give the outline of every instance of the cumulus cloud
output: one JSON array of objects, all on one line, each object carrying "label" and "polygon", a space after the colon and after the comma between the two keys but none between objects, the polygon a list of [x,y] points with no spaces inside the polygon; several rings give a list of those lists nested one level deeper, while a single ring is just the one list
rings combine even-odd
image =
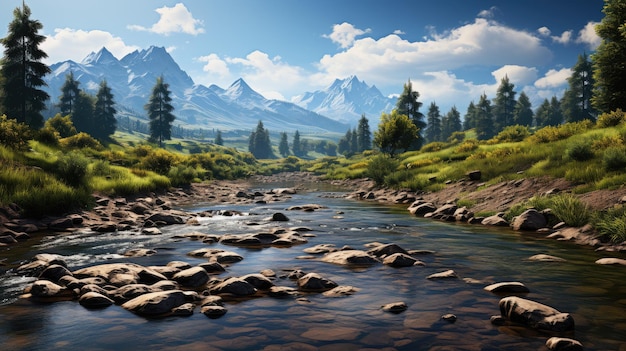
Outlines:
[{"label": "cumulus cloud", "polygon": [[165,6],[155,10],[160,16],[159,20],[149,28],[138,25],[129,25],[128,28],[132,30],[153,32],[154,33],[168,36],[173,33],[182,33],[196,35],[204,33],[204,29],[202,28],[203,22],[194,18],[190,11],[189,11],[183,3],[178,3],[172,7]]},{"label": "cumulus cloud", "polygon": [[343,24],[334,24],[332,33],[328,35],[324,35],[324,37],[331,39],[334,43],[339,44],[341,48],[347,48],[351,46],[355,41],[356,37],[370,32],[370,29],[363,30],[355,28],[352,24],[345,22]]},{"label": "cumulus cloud", "polygon": [[483,10],[478,13],[478,17],[481,18],[485,18],[487,19],[492,18],[495,16],[495,12],[498,10],[497,7],[493,6],[492,7],[486,10]]},{"label": "cumulus cloud", "polygon": [[79,62],[91,52],[96,52],[105,46],[116,58],[120,58],[140,48],[136,46],[128,45],[119,37],[114,36],[109,32],[98,30],[85,31],[68,28],[58,29],[54,29],[54,34],[48,36],[41,46],[42,50],[49,54],[45,62],[49,64],[67,60],[71,60]]},{"label": "cumulus cloud", "polygon": [[537,80],[534,84],[534,86],[540,89],[556,88],[567,84],[567,79],[571,76],[572,72],[570,68],[565,68],[558,70],[552,69],[547,72],[543,77]]},{"label": "cumulus cloud", "polygon": [[230,71],[228,67],[228,63],[220,58],[217,54],[212,53],[212,54],[205,56],[200,57],[195,60],[205,63],[203,67],[203,71],[208,73],[211,76],[213,76],[219,80],[230,77]]},{"label": "cumulus cloud", "polygon": [[565,31],[560,35],[552,35],[552,34],[551,30],[547,27],[544,26],[536,30],[541,37],[549,38],[554,42],[562,44],[567,44],[573,41],[573,31],[571,30]]},{"label": "cumulus cloud", "polygon": [[492,76],[493,75],[497,82],[502,82],[501,81],[505,76],[508,77],[510,82],[518,86],[522,86],[533,83],[537,80],[538,72],[537,68],[533,67],[529,67],[517,65],[506,65],[492,72]]},{"label": "cumulus cloud", "polygon": [[591,51],[595,50],[599,46],[601,42],[601,38],[597,34],[595,30],[595,26],[599,23],[595,22],[588,22],[583,29],[580,30],[576,42],[579,43],[586,44]]}]

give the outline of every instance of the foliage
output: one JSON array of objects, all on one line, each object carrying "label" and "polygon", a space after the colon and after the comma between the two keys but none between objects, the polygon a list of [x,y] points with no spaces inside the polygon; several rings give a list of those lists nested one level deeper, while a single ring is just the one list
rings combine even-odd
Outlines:
[{"label": "foliage", "polygon": [[414,124],[417,129],[417,133],[410,147],[413,150],[419,150],[422,146],[424,142],[421,133],[423,133],[426,128],[427,124],[424,120],[424,115],[419,110],[422,105],[422,103],[418,101],[420,95],[418,91],[413,91],[412,83],[409,79],[408,82],[404,84],[403,91],[398,98],[396,105],[397,114],[407,116],[410,121]]},{"label": "foliage", "polygon": [[621,243],[626,241],[626,206],[622,205],[618,205],[605,211],[599,211],[595,213],[592,218],[592,225],[600,235],[607,238],[614,243]]},{"label": "foliage", "polygon": [[515,105],[513,115],[513,124],[525,126],[529,127],[532,125],[534,117],[534,113],[532,109],[532,105],[528,96],[522,91]]},{"label": "foliage", "polygon": [[71,115],[75,112],[76,108],[76,103],[81,91],[79,87],[80,83],[74,77],[73,71],[66,75],[65,81],[61,88],[61,94],[59,97],[59,102],[57,106],[60,110],[62,115]]},{"label": "foliage", "polygon": [[157,149],[152,151],[144,157],[141,163],[142,167],[146,169],[150,170],[162,175],[167,175],[170,171],[171,167],[177,162],[178,158],[175,154],[162,149]]},{"label": "foliage", "polygon": [[625,122],[626,120],[626,114],[623,110],[619,108],[613,111],[604,113],[598,116],[597,125],[602,128],[617,126]]},{"label": "foliage", "polygon": [[78,133],[74,125],[70,116],[69,115],[63,116],[60,114],[56,114],[55,116],[49,119],[45,122],[45,126],[53,129],[58,133],[60,138],[64,138],[72,136]]},{"label": "foliage", "polygon": [[298,130],[296,130],[294,134],[293,140],[292,143],[292,151],[293,155],[300,157],[306,155],[306,151],[303,147],[300,138],[300,134]]},{"label": "foliage", "polygon": [[459,112],[454,105],[447,114],[442,118],[441,123],[441,140],[448,140],[456,133],[461,132],[462,126]]},{"label": "foliage", "polygon": [[216,132],[215,141],[214,141],[216,145],[220,145],[220,146],[224,145],[224,140],[223,140],[221,131],[218,129]]},{"label": "foliage", "polygon": [[0,102],[4,111],[10,118],[14,118],[20,123],[24,123],[35,130],[43,126],[43,117],[41,113],[46,107],[46,102],[49,98],[48,94],[40,88],[46,85],[44,77],[51,72],[50,68],[42,61],[49,56],[40,47],[46,37],[37,33],[44,27],[39,21],[30,19],[31,9],[23,4],[21,8],[15,8],[13,12],[14,19],[9,23],[7,36],[1,40],[5,48],[4,55],[0,68],[1,84],[0,89],[3,93]]},{"label": "foliage", "polygon": [[530,132],[528,126],[516,125],[512,125],[504,128],[494,139],[498,142],[518,142],[524,140],[526,137],[530,136]]},{"label": "foliage", "polygon": [[515,98],[514,84],[510,82],[508,76],[506,75],[501,80],[500,84],[497,90],[496,97],[494,100],[493,109],[493,115],[495,127],[495,132],[497,133],[509,126],[513,124],[515,108],[516,103]]},{"label": "foliage", "polygon": [[54,129],[48,126],[46,126],[35,133],[34,140],[38,141],[47,145],[55,146],[59,144],[59,133]]},{"label": "foliage", "polygon": [[281,132],[280,137],[281,135],[281,138],[279,144],[279,152],[281,156],[285,157],[289,156],[289,150],[288,137],[286,132]]},{"label": "foliage", "polygon": [[[559,221],[565,222],[568,226],[580,227],[590,222],[591,218],[591,211],[588,206],[575,196],[570,194],[559,194],[551,196],[536,196],[532,197],[527,201],[514,206],[505,214],[505,218],[510,221],[530,207],[540,211],[549,209],[551,214]],[[551,224],[555,224],[553,219]]]},{"label": "foliage", "polygon": [[100,84],[99,89],[96,95],[96,99],[93,111],[93,119],[95,122],[92,135],[100,140],[107,139],[114,134],[117,127],[117,121],[115,117],[116,111],[115,106],[114,97],[109,86],[107,84],[106,80],[103,80]]},{"label": "foliage", "polygon": [[193,182],[198,179],[199,175],[197,170],[192,167],[184,165],[178,165],[171,167],[167,175],[171,182],[171,186],[188,186]]},{"label": "foliage", "polygon": [[262,121],[259,121],[256,130],[251,133],[249,139],[249,143],[248,150],[258,159],[264,159],[271,158],[274,156],[272,151],[269,132],[268,130],[264,128]]},{"label": "foliage", "polygon": [[90,148],[96,150],[102,150],[103,146],[95,139],[88,134],[83,132],[77,134],[70,137],[64,138],[59,141],[62,147],[73,149],[81,149]]},{"label": "foliage", "polygon": [[479,148],[479,141],[476,139],[466,139],[466,140],[455,148],[455,152],[458,153],[465,153],[473,151]]},{"label": "foliage", "polygon": [[174,108],[171,103],[172,99],[170,96],[169,84],[165,83],[162,76],[158,77],[155,85],[153,88],[149,101],[145,106],[150,122],[150,138],[159,143],[159,147],[162,147],[164,140],[170,140],[172,124],[175,119],[173,112]]},{"label": "foliage", "polygon": [[427,128],[425,134],[426,140],[433,142],[442,140],[442,126],[441,117],[440,113],[439,108],[433,101],[429,107],[427,114]]},{"label": "foliage", "polygon": [[415,139],[418,138],[418,130],[414,123],[410,120],[408,116],[399,113],[398,110],[394,110],[389,114],[383,113],[381,117],[381,121],[376,132],[374,134],[374,143],[379,147],[381,151],[388,154],[393,157],[393,156],[397,151],[402,150],[407,151],[413,144]]},{"label": "foliage", "polygon": [[603,156],[602,161],[603,168],[608,171],[623,171],[626,166],[626,149],[624,146],[618,147],[611,147],[606,149]]},{"label": "foliage", "polygon": [[567,123],[557,126],[547,126],[536,131],[530,138],[532,142],[539,143],[545,143],[552,142],[568,138],[575,134],[579,134],[592,128],[594,123],[588,120],[582,120],[584,121]]},{"label": "foliage", "polygon": [[605,0],[605,4],[603,9],[604,17],[599,24],[596,25],[596,33],[602,40],[592,57],[594,70],[593,77],[595,79],[594,94],[592,101],[593,106],[600,112],[607,112],[619,109],[626,110],[626,81],[624,78],[626,75],[626,65],[622,64],[626,61],[626,29],[624,25],[626,22],[626,7],[623,0]]},{"label": "foliage", "polygon": [[356,132],[357,136],[357,152],[362,152],[368,150],[372,148],[372,134],[370,130],[369,123],[368,119],[363,114],[359,120],[357,130]]},{"label": "foliage", "polygon": [[447,143],[439,142],[432,142],[423,146],[421,150],[423,152],[432,152],[439,151],[448,147],[449,146]]},{"label": "foliage", "polygon": [[17,150],[24,150],[28,148],[28,141],[31,136],[30,128],[24,123],[20,123],[14,119],[10,119],[5,115],[0,115],[0,144]]},{"label": "foliage", "polygon": [[385,184],[385,178],[396,170],[398,166],[398,161],[387,155],[383,154],[372,157],[369,163],[366,171],[366,175],[371,178],[379,186]]},{"label": "foliage", "polygon": [[473,118],[475,122],[475,127],[477,138],[480,140],[486,140],[492,138],[495,134],[495,128],[493,118],[492,106],[489,100],[485,94],[481,95],[479,103],[475,107],[473,111],[474,115]]},{"label": "foliage", "polygon": [[64,156],[59,157],[55,165],[55,172],[62,181],[66,184],[73,187],[85,186],[86,184],[87,167],[89,162],[85,156],[79,152],[73,151]]},{"label": "foliage", "polygon": [[565,151],[565,155],[571,159],[577,161],[585,161],[590,159],[594,157],[594,152],[593,152],[591,143],[589,140],[581,139],[577,139],[569,144]]},{"label": "foliage", "polygon": [[572,74],[568,79],[569,87],[565,92],[561,101],[561,107],[564,117],[567,122],[574,122],[586,119],[595,120],[596,111],[591,105],[591,101],[593,97],[593,88],[594,84],[592,64],[588,59],[587,54],[578,55],[578,60],[572,68]]}]

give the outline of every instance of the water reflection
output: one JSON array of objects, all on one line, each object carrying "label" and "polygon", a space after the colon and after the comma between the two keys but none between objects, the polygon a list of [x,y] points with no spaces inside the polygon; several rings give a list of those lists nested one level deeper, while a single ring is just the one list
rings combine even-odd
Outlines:
[{"label": "water reflection", "polygon": [[[77,233],[71,236],[47,238],[9,260],[14,263],[40,252],[64,254],[72,269],[103,262],[130,261],[147,266],[182,260],[194,265],[206,260],[185,255],[208,244],[177,237],[191,231],[218,235],[258,231],[278,225],[262,221],[269,215],[279,211],[287,214],[290,220],[282,226],[306,226],[313,230],[308,244],[286,248],[249,249],[213,244],[242,255],[244,260],[229,266],[223,276],[238,276],[270,269],[278,273],[293,269],[320,273],[339,284],[359,287],[360,291],[348,297],[332,298],[319,294],[306,294],[300,298],[275,299],[266,297],[227,303],[228,314],[218,319],[209,319],[197,311],[193,316],[150,320],[138,317],[116,305],[103,310],[88,310],[73,301],[39,305],[23,300],[0,306],[0,341],[4,350],[84,349],[101,350],[169,349],[208,350],[351,350],[364,348],[398,350],[503,350],[542,349],[547,337],[524,329],[493,326],[488,319],[498,312],[499,297],[483,291],[484,286],[497,281],[521,281],[532,290],[527,297],[573,314],[577,327],[576,337],[588,349],[617,349],[626,343],[626,284],[623,267],[606,267],[593,264],[601,254],[584,247],[500,229],[453,225],[410,217],[404,209],[350,201],[327,195],[335,189],[323,189],[319,192],[296,194],[290,202],[248,206],[196,205],[195,211],[229,209],[252,213],[248,216],[202,218],[196,227],[170,227],[160,236],[149,236],[128,232],[94,236]],[[386,243],[393,242],[405,248],[435,252],[418,258],[427,264],[423,267],[397,268],[379,265],[354,270],[313,259],[300,259],[304,248],[320,244],[347,245],[359,249],[374,241]],[[2,277],[0,295],[11,302],[28,281],[20,277]],[[149,257],[126,259],[120,254],[136,247],[155,249],[158,253]],[[314,212],[284,212],[289,205],[317,203],[328,207]],[[381,305],[402,300],[410,307],[399,315],[383,312]],[[450,280],[426,280],[427,275],[452,268],[460,277]],[[563,257],[565,262],[529,262],[528,257],[540,253]],[[447,313],[454,313],[458,320],[452,324],[440,318]],[[289,279],[277,279],[276,285],[295,286]]]}]

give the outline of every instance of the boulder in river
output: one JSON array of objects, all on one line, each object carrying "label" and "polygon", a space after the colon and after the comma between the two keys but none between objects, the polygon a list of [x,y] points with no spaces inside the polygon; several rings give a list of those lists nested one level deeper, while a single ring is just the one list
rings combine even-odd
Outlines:
[{"label": "boulder in river", "polygon": [[511,224],[514,230],[519,231],[535,231],[542,228],[546,227],[548,223],[546,218],[544,214],[540,212],[535,209],[529,209],[514,218]]},{"label": "boulder in river", "polygon": [[79,303],[83,306],[87,308],[103,308],[111,305],[115,302],[108,297],[102,294],[93,291],[89,291],[82,295],[79,299]]},{"label": "boulder in river", "polygon": [[499,283],[495,283],[488,286],[484,287],[484,290],[497,294],[521,293],[529,293],[530,291],[523,283],[519,282],[501,282]]},{"label": "boulder in river", "polygon": [[322,261],[329,263],[344,265],[355,266],[372,265],[378,263],[377,259],[366,252],[361,250],[342,250],[328,253],[322,258]]},{"label": "boulder in river", "polygon": [[414,258],[409,255],[401,253],[395,253],[384,258],[383,264],[388,265],[392,267],[408,267],[416,265],[424,265],[424,263]]},{"label": "boulder in river", "polygon": [[515,296],[509,296],[500,300],[499,305],[501,316],[514,323],[517,323],[536,330],[551,332],[569,332],[574,331],[575,325],[572,316],[568,313],[563,313],[549,306],[530,300]]},{"label": "boulder in river", "polygon": [[300,290],[308,292],[322,292],[327,291],[334,288],[338,286],[338,284],[316,273],[309,273],[298,279],[297,283]]},{"label": "boulder in river", "polygon": [[572,339],[568,338],[556,337],[550,337],[546,342],[546,346],[549,350],[556,351],[583,351],[583,345],[579,341]]},{"label": "boulder in river", "polygon": [[124,303],[122,307],[139,315],[150,317],[157,317],[170,315],[174,309],[186,303],[185,294],[180,290],[169,290],[171,291],[156,292],[144,294]]}]

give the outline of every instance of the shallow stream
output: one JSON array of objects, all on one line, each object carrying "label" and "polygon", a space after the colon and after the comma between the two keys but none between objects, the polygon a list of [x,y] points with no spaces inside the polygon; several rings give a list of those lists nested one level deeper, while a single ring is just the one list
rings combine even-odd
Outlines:
[{"label": "shallow stream", "polygon": [[[491,282],[520,281],[532,291],[526,297],[572,314],[576,324],[575,338],[583,343],[586,350],[626,350],[626,267],[596,265],[597,258],[619,256],[596,252],[591,248],[503,229],[445,223],[413,217],[403,208],[343,199],[340,190],[315,184],[316,189],[295,195],[288,201],[262,205],[224,205],[196,204],[186,210],[199,211],[218,209],[238,210],[250,214],[245,216],[202,218],[199,226],[172,226],[163,228],[164,235],[144,236],[130,232],[99,234],[76,233],[60,236],[42,236],[0,253],[7,263],[15,264],[43,252],[63,255],[72,270],[93,264],[131,261],[145,266],[162,265],[175,260],[198,264],[206,260],[187,256],[188,252],[209,245],[198,241],[176,238],[177,234],[195,231],[211,234],[226,234],[252,232],[264,227],[306,226],[312,229],[308,244],[285,248],[248,249],[212,244],[241,254],[245,260],[228,266],[222,276],[238,276],[270,269],[280,274],[284,270],[297,268],[307,272],[316,272],[340,285],[353,286],[361,290],[349,297],[333,298],[318,294],[306,294],[304,299],[255,298],[226,304],[227,314],[217,319],[209,319],[198,311],[189,317],[175,317],[153,320],[142,318],[115,305],[99,310],[88,310],[73,300],[40,305],[17,297],[32,279],[8,274],[0,275],[0,343],[2,350],[376,350],[544,350],[548,336],[521,328],[498,327],[490,323],[490,316],[499,314],[498,297],[482,289]],[[303,259],[303,249],[319,244],[331,244],[361,249],[370,242],[395,243],[406,249],[433,250],[434,254],[419,256],[426,266],[394,268],[380,264],[366,268],[354,269],[322,262],[318,259]],[[142,247],[157,250],[154,256],[129,259],[119,255],[127,250]],[[312,203],[328,207],[314,212],[284,211],[288,206]],[[399,314],[382,312],[382,304],[404,301],[409,309]],[[426,276],[453,268],[460,279],[428,280]],[[566,262],[534,262],[527,259],[535,254],[547,254],[564,258]],[[264,222],[265,217],[280,211],[289,217],[289,222]],[[455,324],[442,320],[440,316],[450,313],[457,315]],[[277,285],[296,286],[293,281],[277,278]],[[285,186],[291,184],[257,184],[255,188]],[[249,226],[251,222],[265,223],[260,226]]]}]

